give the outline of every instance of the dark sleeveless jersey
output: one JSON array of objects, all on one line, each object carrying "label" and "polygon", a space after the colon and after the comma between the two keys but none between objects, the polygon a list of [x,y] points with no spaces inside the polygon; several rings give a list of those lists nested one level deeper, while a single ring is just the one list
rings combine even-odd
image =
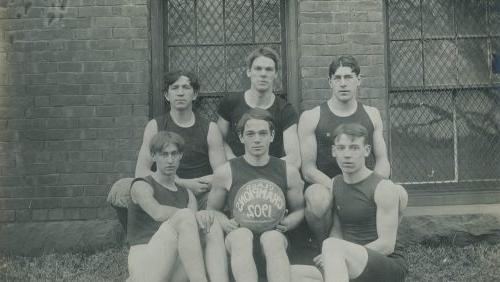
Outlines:
[{"label": "dark sleeveless jersey", "polygon": [[280,187],[286,198],[288,186],[287,181],[286,164],[283,160],[271,156],[269,162],[263,166],[256,166],[250,165],[242,156],[230,160],[229,162],[232,176],[232,182],[227,199],[227,205],[229,214],[229,218],[233,218],[233,214],[232,214],[235,196],[240,188],[250,181],[258,179],[265,179],[270,181]]},{"label": "dark sleeveless jersey", "polygon": [[[229,95],[223,98],[219,105],[217,112],[219,116],[220,116],[230,123],[226,141],[231,148],[235,156],[242,156],[245,152],[244,147],[239,138],[237,132],[237,124],[241,118],[251,107],[246,103],[244,94],[239,94],[235,95]],[[270,144],[269,153],[272,156],[280,158],[285,155],[284,149],[283,132],[298,121],[298,116],[292,105],[284,99],[278,96],[276,96],[272,105],[267,110],[272,116],[274,120],[275,130],[275,134],[273,142]]]},{"label": "dark sleeveless jersey", "polygon": [[[131,202],[128,207],[127,241],[131,245],[144,244],[148,243],[151,238],[157,231],[162,223],[155,220],[148,214],[137,204]],[[183,188],[179,187],[177,191],[171,191],[160,184],[150,175],[143,178],[135,178],[132,184],[137,181],[146,181],[153,189],[153,196],[159,204],[178,208],[180,209],[187,208],[189,199],[188,192]]]},{"label": "dark sleeveless jersey", "polygon": [[170,113],[165,113],[167,114],[155,118],[158,127],[158,131],[170,131],[179,134],[185,141],[184,153],[177,171],[177,175],[181,178],[190,179],[212,174],[212,169],[209,160],[207,138],[210,121],[195,113],[195,122],[193,126],[187,128],[178,126],[171,118]]},{"label": "dark sleeveless jersey", "polygon": [[[344,240],[361,245],[365,245],[376,240],[378,237],[376,221],[377,206],[374,199],[375,190],[377,186],[383,178],[375,173],[373,173],[360,182],[352,184],[345,183],[342,175],[336,176],[333,183],[334,205],[335,210],[340,220],[343,238]],[[402,256],[402,244],[400,240],[396,240],[394,255]]]},{"label": "dark sleeveless jersey", "polygon": [[374,126],[363,105],[358,102],[356,111],[352,115],[344,117],[338,116],[333,113],[326,102],[320,105],[320,117],[315,132],[317,144],[317,155],[316,162],[317,168],[331,178],[342,173],[338,165],[336,160],[332,155],[332,143],[333,145],[332,135],[336,128],[342,124],[351,123],[357,123],[362,125],[368,129],[368,143],[372,148],[372,152],[367,159],[367,165],[370,169],[374,167],[373,145],[373,138]]}]

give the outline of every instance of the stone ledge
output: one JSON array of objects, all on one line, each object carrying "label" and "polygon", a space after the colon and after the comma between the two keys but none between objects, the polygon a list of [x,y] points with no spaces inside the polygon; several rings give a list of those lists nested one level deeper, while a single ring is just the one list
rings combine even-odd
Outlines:
[{"label": "stone ledge", "polygon": [[7,254],[23,255],[34,256],[46,253],[74,251],[93,251],[114,246],[123,244],[124,238],[124,233],[121,226],[117,220],[89,220],[87,221],[68,221],[36,223],[12,223],[0,225],[0,254]]},{"label": "stone ledge", "polygon": [[[12,223],[0,225],[0,253],[33,256],[54,252],[81,251],[93,251],[123,244],[124,240],[124,233],[121,226],[117,220],[90,220],[88,221],[71,221],[36,223]],[[420,242],[424,241],[439,242],[445,240],[457,245],[466,245],[479,240],[484,240],[494,243],[500,243],[500,204],[489,205],[439,206],[417,207],[410,207],[405,212],[405,216],[400,226],[400,234],[408,242]]]},{"label": "stone ledge", "polygon": [[452,244],[461,245],[467,245],[476,241],[486,241],[494,243],[500,242],[500,204],[494,204],[490,205],[473,205],[439,206],[411,207],[405,211],[405,216],[400,226],[400,236],[410,242],[419,242],[426,241],[437,242],[445,240]]}]

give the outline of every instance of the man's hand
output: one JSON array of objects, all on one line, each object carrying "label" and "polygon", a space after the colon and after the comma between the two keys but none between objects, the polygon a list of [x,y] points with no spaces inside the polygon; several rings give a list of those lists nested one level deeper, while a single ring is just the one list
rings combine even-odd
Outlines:
[{"label": "man's hand", "polygon": [[190,179],[183,179],[177,178],[176,180],[176,184],[187,189],[191,190],[196,196],[205,192],[209,191],[211,187],[210,182],[207,181],[207,176],[198,178]]},{"label": "man's hand", "polygon": [[213,175],[211,173],[210,175],[206,175],[202,177],[196,178],[199,180],[197,181],[201,183],[208,184],[210,187],[213,179]]},{"label": "man's hand", "polygon": [[289,228],[286,223],[286,217],[288,214],[288,209],[285,209],[285,211],[282,218],[281,218],[280,222],[276,225],[275,230],[280,231],[278,232],[284,233],[288,231],[289,229]]},{"label": "man's hand", "polygon": [[228,234],[232,231],[238,228],[239,228],[239,224],[236,222],[234,218],[230,220],[229,219],[225,219],[219,218],[219,222],[222,228],[226,234]]},{"label": "man's hand", "polygon": [[203,211],[198,211],[196,214],[196,218],[199,226],[205,233],[209,233],[210,232],[210,228],[213,223],[214,219],[214,215],[213,212],[205,210],[201,210]]},{"label": "man's hand", "polygon": [[316,266],[322,271],[320,272],[324,272],[324,262],[322,254],[319,254],[319,255],[313,258],[313,261]]}]

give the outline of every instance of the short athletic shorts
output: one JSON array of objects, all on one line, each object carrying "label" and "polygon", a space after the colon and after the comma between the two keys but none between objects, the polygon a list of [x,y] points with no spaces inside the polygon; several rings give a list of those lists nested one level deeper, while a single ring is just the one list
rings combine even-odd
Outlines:
[{"label": "short athletic shorts", "polygon": [[403,282],[408,272],[406,262],[403,256],[394,253],[388,256],[379,253],[368,248],[366,248],[368,255],[368,261],[366,266],[362,273],[357,278],[350,280],[356,282]]}]

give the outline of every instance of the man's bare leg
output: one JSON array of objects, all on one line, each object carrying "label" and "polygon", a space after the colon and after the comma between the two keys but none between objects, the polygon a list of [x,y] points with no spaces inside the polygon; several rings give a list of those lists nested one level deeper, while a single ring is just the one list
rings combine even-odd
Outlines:
[{"label": "man's bare leg", "polygon": [[329,238],[323,242],[322,254],[323,256],[324,262],[325,282],[346,282],[357,277],[362,273],[366,266],[368,261],[368,253],[364,247],[350,242],[335,238]]},{"label": "man's bare leg", "polygon": [[231,256],[231,264],[233,275],[236,281],[237,282],[254,282],[258,280],[258,275],[257,270],[253,256],[253,234],[248,228],[239,228],[229,233],[226,237],[226,247]]},{"label": "man's bare leg", "polygon": [[218,222],[216,220],[210,228],[210,232],[205,235],[206,240],[205,255],[205,261],[207,269],[208,274],[210,281],[225,282],[229,282],[228,270],[227,255],[224,240],[224,236],[223,231]]},{"label": "man's bare leg", "polygon": [[262,234],[260,238],[261,246],[266,260],[267,270],[267,278],[269,282],[287,282],[291,281],[291,273],[289,260],[286,251],[287,245],[287,241],[285,237],[281,232],[274,230],[270,231],[267,231]]},{"label": "man's bare leg", "polygon": [[305,213],[305,219],[310,229],[320,245],[323,241],[323,240],[329,237],[329,233],[332,226],[333,219],[332,218],[332,195],[328,188],[319,184],[313,184],[307,188],[304,194],[306,204]]},{"label": "man's bare leg", "polygon": [[178,251],[180,259],[188,276],[190,281],[208,282],[206,275],[205,268],[199,234],[197,222],[193,211],[189,209],[183,209],[176,212],[173,217],[169,220],[174,228],[178,235]]}]

